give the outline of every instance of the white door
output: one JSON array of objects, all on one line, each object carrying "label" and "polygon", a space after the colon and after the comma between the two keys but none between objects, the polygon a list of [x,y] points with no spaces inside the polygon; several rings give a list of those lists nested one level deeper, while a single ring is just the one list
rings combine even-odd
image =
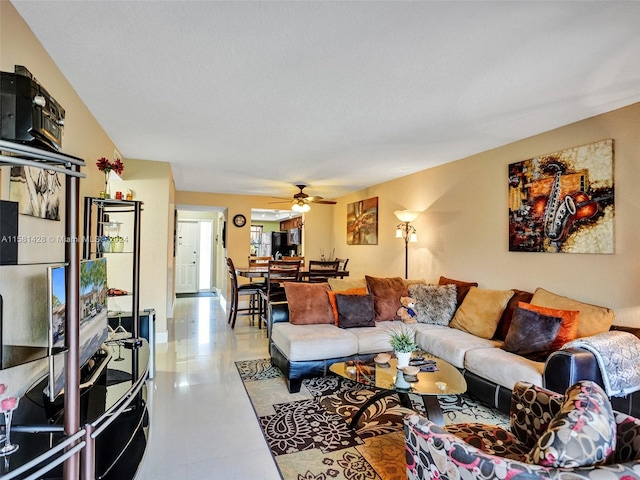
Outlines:
[{"label": "white door", "polygon": [[199,247],[199,224],[195,221],[179,221],[177,233],[176,268],[176,293],[196,293],[198,290],[198,269]]}]

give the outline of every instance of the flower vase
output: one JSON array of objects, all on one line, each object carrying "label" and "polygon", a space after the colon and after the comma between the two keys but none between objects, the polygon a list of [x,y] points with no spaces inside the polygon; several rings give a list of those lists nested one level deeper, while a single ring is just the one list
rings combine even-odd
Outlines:
[{"label": "flower vase", "polygon": [[411,356],[411,352],[395,352],[395,353],[397,360],[397,368],[401,368],[409,365],[409,363]]},{"label": "flower vase", "polygon": [[109,179],[109,171],[106,171],[105,174],[105,189],[104,187],[105,197],[106,199],[110,199],[111,198],[109,184],[108,177]]}]

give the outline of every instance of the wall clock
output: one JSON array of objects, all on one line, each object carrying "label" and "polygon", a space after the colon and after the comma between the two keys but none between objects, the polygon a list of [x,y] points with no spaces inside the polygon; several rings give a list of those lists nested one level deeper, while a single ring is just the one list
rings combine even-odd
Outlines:
[{"label": "wall clock", "polygon": [[233,217],[233,224],[237,227],[243,227],[246,223],[246,218],[245,216],[241,214],[238,214]]}]

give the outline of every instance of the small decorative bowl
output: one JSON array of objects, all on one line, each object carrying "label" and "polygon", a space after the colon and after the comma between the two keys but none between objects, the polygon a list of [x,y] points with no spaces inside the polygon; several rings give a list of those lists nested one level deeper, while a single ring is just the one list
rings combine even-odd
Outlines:
[{"label": "small decorative bowl", "polygon": [[411,376],[415,376],[419,373],[420,369],[420,367],[416,366],[406,366],[402,368],[402,369],[405,374]]},{"label": "small decorative bowl", "polygon": [[386,364],[390,361],[391,355],[387,353],[380,353],[374,357],[374,361],[379,364]]}]

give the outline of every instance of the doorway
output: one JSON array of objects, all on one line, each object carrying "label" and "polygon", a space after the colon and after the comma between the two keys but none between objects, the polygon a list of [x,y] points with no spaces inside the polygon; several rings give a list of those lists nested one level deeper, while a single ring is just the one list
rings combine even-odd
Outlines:
[{"label": "doorway", "polygon": [[213,246],[212,242],[213,234],[213,222],[209,220],[179,220],[177,226],[176,273],[176,293],[195,293],[212,290],[213,264]]}]

